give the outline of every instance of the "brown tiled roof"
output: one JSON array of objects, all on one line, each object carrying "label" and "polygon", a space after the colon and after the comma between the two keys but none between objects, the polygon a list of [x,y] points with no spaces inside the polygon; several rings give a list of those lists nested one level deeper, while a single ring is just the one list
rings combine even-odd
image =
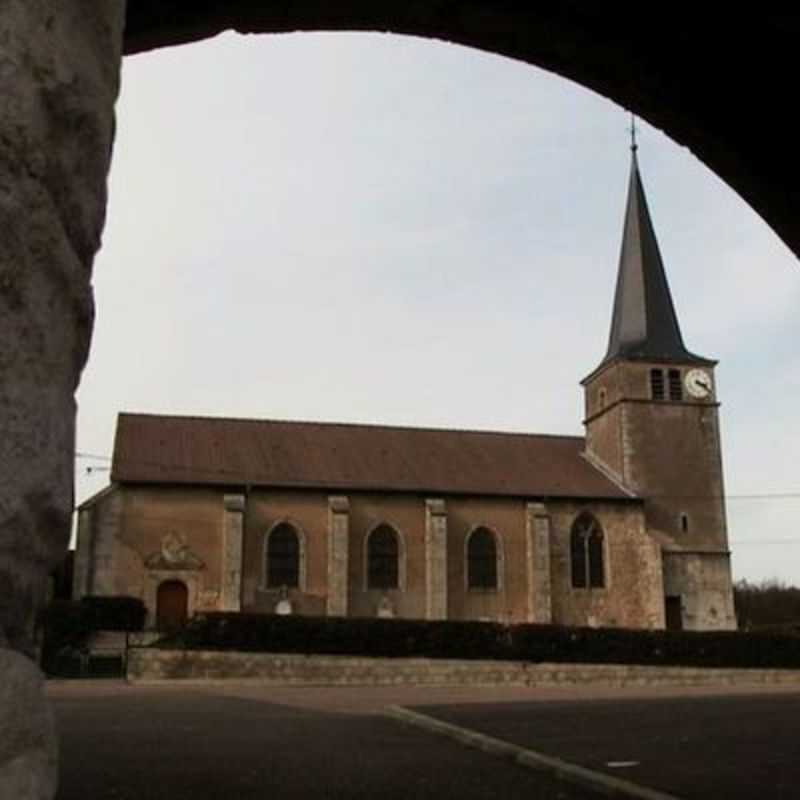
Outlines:
[{"label": "brown tiled roof", "polygon": [[125,414],[118,418],[111,478],[116,482],[236,485],[317,488],[328,490],[388,490],[451,494],[474,494],[530,497],[627,498],[632,497],[583,458],[584,439],[576,437],[396,427],[369,425]]}]

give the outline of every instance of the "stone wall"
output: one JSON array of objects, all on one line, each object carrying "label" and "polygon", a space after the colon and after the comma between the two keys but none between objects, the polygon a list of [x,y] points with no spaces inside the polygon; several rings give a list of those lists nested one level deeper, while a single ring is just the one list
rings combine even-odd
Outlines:
[{"label": "stone wall", "polygon": [[595,685],[623,687],[678,686],[785,685],[800,686],[800,671],[785,670],[661,667],[630,665],[535,664],[520,662],[415,658],[403,659],[376,659],[361,657],[204,651],[176,651],[142,648],[130,650],[128,662],[128,680],[135,682],[166,680],[255,680],[265,685],[398,686],[448,685],[534,686]]},{"label": "stone wall", "polygon": [[[627,504],[603,503],[583,504],[565,501],[548,505],[551,512],[552,620],[555,624],[643,628],[664,628],[664,602],[660,548],[657,542],[645,533],[643,509]],[[571,525],[582,510],[592,511],[604,530],[605,587],[600,588],[576,588],[572,586],[570,551]]]},{"label": "stone wall", "polygon": [[[140,596],[153,614],[158,583],[175,577],[187,585],[190,610],[236,609],[235,584],[223,591],[222,577],[237,571],[228,548],[222,546],[242,519],[240,598],[242,611],[273,613],[282,599],[281,589],[265,585],[265,545],[269,532],[278,524],[289,521],[299,533],[301,554],[300,585],[287,591],[292,613],[321,616],[325,614],[374,617],[380,612],[403,618],[481,619],[508,622],[532,621],[631,627],[662,627],[665,621],[659,546],[646,532],[640,503],[555,501],[531,504],[522,499],[466,497],[428,498],[422,495],[362,492],[333,497],[323,492],[303,490],[254,490],[242,495],[225,494],[223,489],[119,486],[82,511],[79,554],[91,554],[90,565],[78,571],[87,592]],[[583,510],[593,511],[605,531],[605,587],[579,590],[572,586],[569,543],[572,523]],[[366,588],[366,541],[370,532],[380,523],[389,523],[400,535],[399,589],[379,590]],[[467,540],[478,526],[493,532],[497,546],[497,588],[481,589],[467,587]],[[158,554],[174,545],[183,546],[198,563],[170,564]],[[331,531],[336,533],[337,546],[331,551]],[[86,545],[85,530],[91,530],[91,543]]]},{"label": "stone wall", "polygon": [[664,574],[664,591],[667,596],[680,597],[683,627],[688,630],[735,630],[737,626],[733,597],[730,559],[728,554],[663,552]]},{"label": "stone wall", "polygon": [[280,590],[266,586],[265,560],[267,536],[274,527],[283,522],[290,522],[300,537],[301,554],[300,587],[289,590],[288,594],[294,613],[310,615],[325,615],[328,575],[328,550],[327,533],[329,521],[329,496],[326,492],[254,489],[246,495],[245,527],[243,557],[243,579],[242,608],[246,611],[274,612],[281,598]]}]

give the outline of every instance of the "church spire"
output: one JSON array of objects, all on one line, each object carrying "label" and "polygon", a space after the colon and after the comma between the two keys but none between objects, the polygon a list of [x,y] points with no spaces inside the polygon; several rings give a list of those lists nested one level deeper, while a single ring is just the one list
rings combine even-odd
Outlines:
[{"label": "church spire", "polygon": [[602,364],[620,358],[639,360],[693,362],[709,363],[707,359],[694,355],[685,348],[644,193],[638,166],[635,122],[631,123],[631,166],[622,243],[608,348]]}]

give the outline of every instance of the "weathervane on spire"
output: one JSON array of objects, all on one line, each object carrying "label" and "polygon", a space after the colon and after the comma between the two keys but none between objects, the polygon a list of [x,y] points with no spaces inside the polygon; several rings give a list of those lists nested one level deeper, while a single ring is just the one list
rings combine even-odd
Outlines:
[{"label": "weathervane on spire", "polygon": [[635,115],[631,112],[631,124],[630,128],[631,140],[631,152],[636,153],[638,146],[636,139],[637,130],[636,126]]}]

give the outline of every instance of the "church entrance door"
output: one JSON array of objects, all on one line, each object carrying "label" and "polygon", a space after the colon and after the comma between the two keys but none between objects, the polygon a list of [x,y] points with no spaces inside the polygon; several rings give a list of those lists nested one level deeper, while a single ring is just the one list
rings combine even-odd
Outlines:
[{"label": "church entrance door", "polygon": [[160,584],[157,591],[157,625],[159,630],[170,631],[180,628],[186,620],[188,613],[188,591],[186,585],[180,580],[168,580]]}]

